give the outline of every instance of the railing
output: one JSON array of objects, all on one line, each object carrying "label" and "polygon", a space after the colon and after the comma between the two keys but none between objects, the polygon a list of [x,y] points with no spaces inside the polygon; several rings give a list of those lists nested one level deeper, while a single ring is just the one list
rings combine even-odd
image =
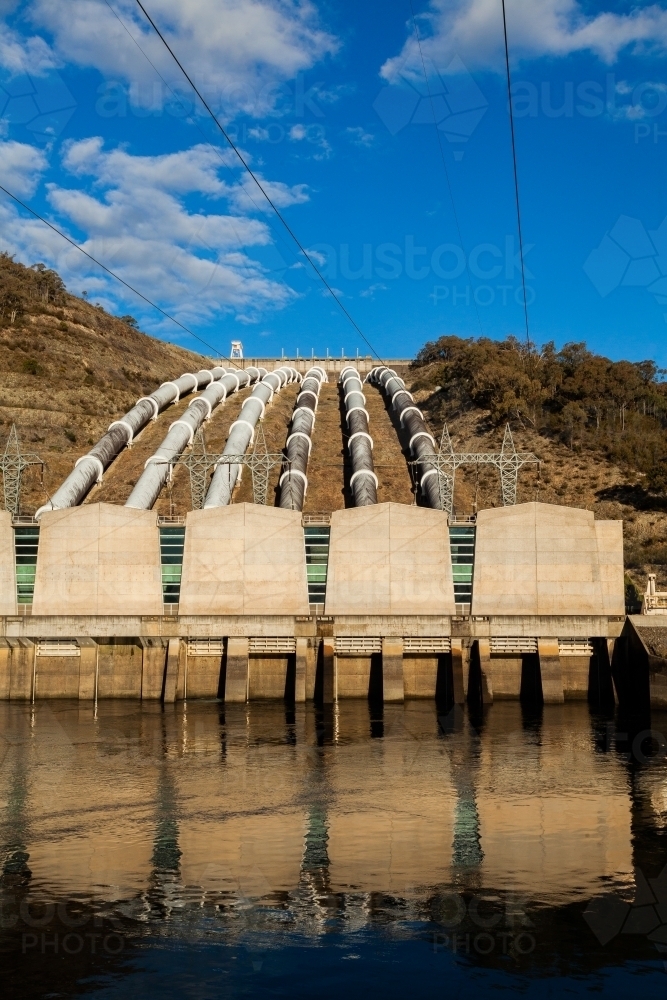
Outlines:
[{"label": "railing", "polygon": [[184,526],[186,522],[186,517],[181,515],[159,515],[157,520],[158,526]]}]

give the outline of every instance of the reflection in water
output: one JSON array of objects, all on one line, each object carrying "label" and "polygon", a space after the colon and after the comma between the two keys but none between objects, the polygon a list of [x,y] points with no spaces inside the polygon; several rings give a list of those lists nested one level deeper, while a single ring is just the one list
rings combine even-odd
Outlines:
[{"label": "reflection in water", "polygon": [[[550,707],[528,720],[517,703],[496,704],[475,719],[459,707],[440,713],[430,701],[378,707],[360,700],[322,711],[303,705],[286,711],[283,703],[220,707],[217,702],[165,707],[99,703],[97,715],[76,703],[0,706],[5,755],[0,773],[1,953],[24,997],[105,988],[105,995],[140,990],[149,997],[195,990],[210,974],[213,996],[223,980],[233,993],[307,996],[376,991],[388,996],[430,994],[444,973],[462,989],[475,968],[474,991],[539,981],[559,970],[575,993],[593,975],[624,989],[641,972],[643,996],[656,976],[664,977],[661,948],[667,950],[667,890],[657,878],[664,867],[667,814],[666,741],[611,718],[591,717],[585,703]],[[157,965],[174,973],[165,980],[140,978]],[[194,969],[181,956],[197,951]]]}]

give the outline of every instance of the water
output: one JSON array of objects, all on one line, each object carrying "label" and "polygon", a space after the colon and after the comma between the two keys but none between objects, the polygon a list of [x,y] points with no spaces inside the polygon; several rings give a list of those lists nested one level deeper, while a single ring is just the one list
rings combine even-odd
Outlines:
[{"label": "water", "polygon": [[443,715],[430,701],[373,709],[365,702],[345,702],[327,715],[307,706],[260,704],[227,708],[211,701],[166,708],[118,702],[100,704],[97,711],[77,703],[0,704],[0,958],[4,996],[37,997],[367,997],[487,996],[512,989],[528,997],[551,995],[666,996],[667,970],[667,840],[667,717],[654,713],[651,721],[592,716],[586,704],[572,703],[527,716],[517,703],[495,703],[481,718],[459,708]]}]

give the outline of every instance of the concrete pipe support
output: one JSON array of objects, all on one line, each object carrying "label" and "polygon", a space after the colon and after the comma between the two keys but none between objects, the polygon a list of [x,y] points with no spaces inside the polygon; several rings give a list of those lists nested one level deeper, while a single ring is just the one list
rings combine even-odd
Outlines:
[{"label": "concrete pipe support", "polygon": [[289,434],[286,443],[286,455],[285,468],[279,480],[279,508],[303,511],[308,482],[307,477],[307,470],[312,442],[312,434],[315,422],[315,416],[322,382],[328,381],[325,370],[317,366],[312,368],[306,373],[293,411]]},{"label": "concrete pipe support", "polygon": [[421,493],[429,507],[442,510],[441,506],[438,471],[429,457],[437,451],[435,440],[427,430],[421,410],[414,403],[413,396],[406,390],[404,381],[398,377],[396,372],[384,366],[378,366],[368,374],[367,381],[377,385],[381,388],[409,439],[409,449],[412,459],[418,462],[418,474]]},{"label": "concrete pipe support", "polygon": [[167,434],[156,452],[147,460],[144,471],[135,485],[125,505],[132,508],[146,510],[151,510],[171,472],[171,462],[178,458],[192,442],[195,434],[204,422],[211,416],[212,410],[237,390],[253,383],[259,378],[263,369],[250,367],[244,370],[232,371],[226,373],[218,380],[210,384],[190,405],[180,418],[172,423]]},{"label": "concrete pipe support", "polygon": [[225,368],[217,366],[209,370],[201,370],[196,373],[186,373],[176,380],[164,383],[149,396],[140,398],[132,409],[120,419],[112,422],[107,432],[86,455],[78,460],[73,471],[64,481],[47,504],[43,505],[36,513],[37,518],[45,511],[73,507],[81,504],[96,482],[100,482],[104,471],[126,447],[131,447],[133,440],[144,427],[168,406],[176,402],[191,392],[202,388],[220,380],[225,374]]},{"label": "concrete pipe support", "polygon": [[362,389],[362,382],[358,371],[350,365],[341,372],[340,380],[344,397],[348,435],[347,443],[352,469],[350,484],[355,507],[377,504],[377,493],[378,481],[373,466],[373,441],[369,431],[369,416],[365,406],[366,401]]},{"label": "concrete pipe support", "polygon": [[[232,425],[222,455],[244,455],[253,441],[257,422],[263,418],[266,405],[270,403],[275,393],[280,391],[284,385],[300,380],[300,374],[291,366],[282,366],[271,372],[264,372],[260,382],[255,386],[251,395],[244,403],[238,418]],[[241,468],[239,464],[219,463],[216,467],[204,503],[204,509],[229,505],[232,500],[233,491],[240,476]]]}]

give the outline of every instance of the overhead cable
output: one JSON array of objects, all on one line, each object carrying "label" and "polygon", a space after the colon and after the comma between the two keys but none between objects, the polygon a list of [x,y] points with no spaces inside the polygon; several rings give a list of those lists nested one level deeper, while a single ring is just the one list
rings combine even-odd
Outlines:
[{"label": "overhead cable", "polygon": [[137,4],[206,110],[233,151],[287,232],[348,321],[376,357],[381,360],[380,356],[360,328],[294,232],[272,199],[269,194],[213,111],[158,27],[140,0],[136,0]]},{"label": "overhead cable", "polygon": [[36,218],[66,241],[104,271],[127,288],[161,314],[195,339],[214,352],[214,355],[230,362],[234,367],[241,368],[234,360],[220,353],[217,348],[207,342],[149,298],[99,261],[58,228],[43,217],[31,207],[22,201],[5,187],[0,184],[0,190]]},{"label": "overhead cable", "polygon": [[515,198],[520,256],[524,311],[525,327],[527,345],[530,346],[528,310],[526,290],[524,256],[520,206],[516,148],[513,108],[512,104],[511,81],[505,1],[501,0],[502,7],[505,59],[508,101],[512,152]]}]

